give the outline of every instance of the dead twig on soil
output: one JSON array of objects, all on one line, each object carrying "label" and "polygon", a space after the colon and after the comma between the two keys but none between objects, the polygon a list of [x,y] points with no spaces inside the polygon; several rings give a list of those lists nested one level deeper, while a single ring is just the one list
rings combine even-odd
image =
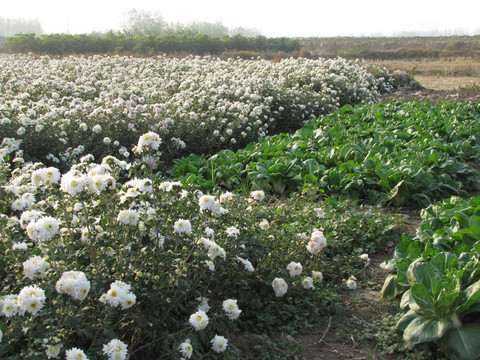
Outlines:
[{"label": "dead twig on soil", "polygon": [[329,320],[329,321],[326,329],[324,333],[320,339],[315,343],[315,345],[321,343],[324,339],[330,328],[331,324],[332,317],[330,315]]}]

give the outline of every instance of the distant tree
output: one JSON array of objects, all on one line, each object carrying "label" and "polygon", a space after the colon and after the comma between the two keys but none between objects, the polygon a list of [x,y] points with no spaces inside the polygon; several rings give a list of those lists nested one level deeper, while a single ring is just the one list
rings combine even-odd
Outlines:
[{"label": "distant tree", "polygon": [[192,25],[196,26],[197,32],[199,34],[203,34],[215,37],[222,37],[229,34],[229,29],[222,23],[218,21],[214,23],[204,22],[197,22]]},{"label": "distant tree", "polygon": [[230,30],[230,35],[240,35],[246,37],[256,37],[262,35],[261,31],[259,29],[255,28],[247,28],[239,26],[240,27],[236,27]]},{"label": "distant tree", "polygon": [[11,18],[0,17],[0,36],[8,37],[16,34],[23,33],[33,33],[37,35],[43,34],[43,30],[40,21],[37,19]]},{"label": "distant tree", "polygon": [[162,14],[158,11],[152,11],[132,9],[126,13],[125,18],[122,24],[122,30],[125,34],[130,36],[141,35],[160,35],[166,32],[168,26],[163,18]]}]

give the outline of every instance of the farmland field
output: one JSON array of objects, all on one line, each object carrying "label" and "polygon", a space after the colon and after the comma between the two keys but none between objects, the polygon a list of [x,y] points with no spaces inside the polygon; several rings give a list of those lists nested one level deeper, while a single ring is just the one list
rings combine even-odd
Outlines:
[{"label": "farmland field", "polygon": [[[480,108],[477,102],[401,102],[395,99],[396,79],[386,70],[371,71],[360,61],[287,59],[278,62],[190,57],[183,59],[92,56],[59,58],[1,55],[0,102],[0,232],[2,257],[0,299],[0,357],[4,359],[83,358],[96,359],[194,358],[217,359],[330,359],[377,356],[389,359],[445,357],[473,359],[480,354],[474,340],[480,332],[477,318],[480,306],[479,233],[480,206],[478,174],[480,149]],[[428,336],[420,335],[422,327],[429,326]],[[458,346],[457,338],[464,338],[465,349]],[[390,92],[391,101],[379,103]]]}]

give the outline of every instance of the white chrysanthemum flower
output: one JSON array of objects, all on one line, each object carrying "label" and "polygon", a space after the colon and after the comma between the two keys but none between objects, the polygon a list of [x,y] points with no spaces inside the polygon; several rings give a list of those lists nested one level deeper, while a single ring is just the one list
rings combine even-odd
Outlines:
[{"label": "white chrysanthemum flower", "polygon": [[58,293],[63,293],[69,295],[75,299],[81,301],[85,299],[90,289],[90,283],[83,272],[79,271],[67,271],[62,274],[61,278],[57,281],[56,285],[56,289]]},{"label": "white chrysanthemum flower", "polygon": [[118,215],[117,217],[117,221],[122,224],[134,226],[136,226],[138,222],[140,215],[137,210],[128,209],[126,210],[121,210]]},{"label": "white chrysanthemum flower", "polygon": [[315,213],[316,211],[316,216],[319,218],[325,218],[325,213],[323,209],[321,208],[314,208]]},{"label": "white chrysanthemum flower", "polygon": [[213,352],[220,353],[225,351],[228,345],[228,341],[225,337],[217,335],[215,335],[215,337],[211,340]]},{"label": "white chrysanthemum flower", "polygon": [[186,235],[190,235],[192,230],[191,229],[191,225],[189,220],[179,219],[174,224],[174,232],[181,234],[185,233]]},{"label": "white chrysanthemum flower", "polygon": [[210,309],[210,307],[208,303],[208,299],[204,297],[198,297],[197,300],[201,302],[200,303],[197,308],[197,312],[198,311],[200,310],[205,312],[206,314]]},{"label": "white chrysanthemum flower", "polygon": [[254,272],[254,268],[252,264],[249,260],[244,259],[237,256],[236,255],[236,260],[240,261],[244,266],[247,271],[250,272]]},{"label": "white chrysanthemum flower", "polygon": [[226,232],[227,236],[230,237],[237,239],[239,234],[240,234],[240,230],[234,226],[230,226],[232,227],[228,227],[225,232]]},{"label": "white chrysanthemum flower", "polygon": [[25,276],[32,280],[36,277],[44,278],[45,272],[49,267],[49,263],[39,256],[33,256],[23,263],[23,269]]},{"label": "white chrysanthemum flower", "polygon": [[191,344],[190,339],[186,339],[184,342],[179,345],[179,351],[181,352],[182,356],[189,359],[190,358],[191,358],[193,352],[193,348]]},{"label": "white chrysanthemum flower", "polygon": [[365,266],[365,267],[369,265],[370,263],[370,259],[368,255],[369,254],[363,254],[358,257],[364,262]]},{"label": "white chrysanthemum flower", "polygon": [[158,134],[151,132],[147,132],[149,133],[144,134],[140,137],[137,145],[136,152],[139,154],[143,152],[146,149],[158,150],[159,146],[162,142]]},{"label": "white chrysanthemum flower", "polygon": [[42,212],[34,210],[26,210],[28,211],[24,211],[20,217],[20,226],[24,229],[26,229],[28,224],[39,219],[42,215]]},{"label": "white chrysanthemum flower", "polygon": [[302,281],[302,284],[305,289],[312,289],[314,288],[314,284],[313,278],[309,277],[305,277]]},{"label": "white chrysanthemum flower", "polygon": [[125,360],[127,356],[127,345],[120,340],[118,339],[112,339],[110,342],[104,345],[102,350],[104,354],[104,355],[108,356],[109,360]]},{"label": "white chrysanthemum flower", "polygon": [[45,180],[45,174],[42,168],[37,170],[33,171],[31,176],[31,180],[35,187],[39,187],[42,186]]},{"label": "white chrysanthemum flower", "polygon": [[234,196],[234,194],[230,192],[226,192],[222,194],[221,194],[219,198],[220,203],[225,203],[229,201],[233,200]]},{"label": "white chrysanthemum flower", "polygon": [[132,306],[136,303],[136,298],[134,294],[130,290],[131,286],[121,281],[116,281],[110,285],[110,289],[104,294],[100,297],[99,301],[107,304],[112,307],[120,306],[124,309],[128,308]]},{"label": "white chrysanthemum flower", "polygon": [[206,264],[210,271],[215,271],[215,266],[212,260],[205,260],[205,264]]},{"label": "white chrysanthemum flower", "polygon": [[93,132],[98,134],[99,133],[102,131],[102,127],[98,124],[97,124],[93,126],[92,131]]},{"label": "white chrysanthemum flower", "polygon": [[269,220],[263,219],[259,224],[260,229],[264,230],[268,230],[270,227],[270,225],[268,221]]},{"label": "white chrysanthemum flower", "polygon": [[60,187],[64,192],[68,193],[72,196],[76,195],[83,191],[86,187],[86,181],[84,175],[79,175],[74,172],[68,172],[62,176],[61,180]]},{"label": "white chrysanthemum flower", "polygon": [[60,178],[60,172],[57,168],[53,167],[48,167],[43,170],[45,179],[44,181],[45,185],[56,184],[59,182]]},{"label": "white chrysanthemum flower", "polygon": [[294,262],[290,262],[287,267],[287,269],[292,277],[294,276],[298,276],[302,273],[303,269],[302,265],[299,263]]},{"label": "white chrysanthemum flower", "polygon": [[11,205],[12,210],[17,211],[22,211],[26,208],[28,204],[26,200],[22,198],[18,198],[20,199],[16,199]]},{"label": "white chrysanthemum flower", "polygon": [[286,282],[283,278],[275,278],[272,282],[272,287],[277,297],[280,297],[286,294],[288,290],[288,286]]},{"label": "white chrysanthemum flower", "polygon": [[31,180],[35,187],[39,187],[45,185],[50,186],[50,185],[58,183],[60,179],[60,174],[59,170],[53,167],[47,167],[49,168],[40,169],[33,171],[31,176]]},{"label": "white chrysanthemum flower", "polygon": [[18,314],[24,312],[19,309],[18,302],[18,296],[13,294],[9,295],[5,295],[1,301],[0,302],[0,313],[4,316],[8,318],[9,318]]},{"label": "white chrysanthemum flower", "polygon": [[12,250],[28,250],[28,246],[27,243],[23,242],[17,242],[12,245]]},{"label": "white chrysanthemum flower", "polygon": [[61,350],[63,346],[62,344],[49,344],[48,346],[47,344],[47,348],[45,351],[46,354],[48,359],[52,359],[50,358],[56,359],[60,353]]},{"label": "white chrysanthemum flower", "polygon": [[215,197],[210,195],[204,195],[200,197],[199,202],[200,210],[206,210],[204,209],[212,210],[215,206],[216,200],[215,202]]},{"label": "white chrysanthemum flower", "polygon": [[127,309],[135,305],[136,303],[136,296],[132,292],[128,292],[125,296],[123,303],[121,305],[122,309]]},{"label": "white chrysanthemum flower", "polygon": [[357,280],[354,276],[350,276],[348,280],[346,282],[346,286],[351,290],[355,290],[357,288],[357,284],[356,280]]},{"label": "white chrysanthemum flower", "polygon": [[238,300],[232,299],[228,299],[223,301],[222,306],[223,309],[226,313],[230,320],[234,320],[238,319],[239,316],[242,311],[238,308],[237,301]]},{"label": "white chrysanthemum flower", "polygon": [[323,281],[323,273],[318,271],[312,271],[312,277],[314,281],[319,282]]},{"label": "white chrysanthemum flower", "polygon": [[194,328],[197,331],[205,329],[208,324],[209,320],[209,319],[205,312],[201,310],[198,310],[198,311],[191,315],[189,319],[189,322]]},{"label": "white chrysanthemum flower", "polygon": [[37,314],[43,307],[46,299],[44,292],[42,289],[35,285],[29,286],[23,288],[20,292],[17,298],[18,307],[20,311],[27,312],[33,315]]},{"label": "white chrysanthemum flower", "polygon": [[38,242],[45,240],[49,240],[53,238],[58,232],[60,224],[58,220],[47,216],[48,217],[43,217],[33,222],[30,222],[27,227],[27,233],[30,238],[35,241]]},{"label": "white chrysanthemum flower", "polygon": [[322,231],[316,230],[311,234],[311,239],[307,245],[307,249],[311,254],[315,255],[319,253],[322,249],[326,247],[327,243],[327,240]]},{"label": "white chrysanthemum flower", "polygon": [[208,227],[204,229],[206,230],[204,231],[206,236],[212,238],[213,240],[214,236],[214,230]]},{"label": "white chrysanthemum flower", "polygon": [[251,198],[257,201],[261,201],[265,198],[265,194],[263,190],[261,190],[251,191],[250,196]]},{"label": "white chrysanthemum flower", "polygon": [[80,349],[76,348],[72,348],[72,349],[67,350],[65,354],[66,356],[66,360],[88,360],[88,359],[84,352]]},{"label": "white chrysanthemum flower", "polygon": [[116,183],[115,179],[110,175],[108,174],[96,174],[98,175],[88,176],[85,178],[87,187],[90,193],[93,193],[98,195],[102,192],[106,190],[108,186],[110,186],[114,187]]}]

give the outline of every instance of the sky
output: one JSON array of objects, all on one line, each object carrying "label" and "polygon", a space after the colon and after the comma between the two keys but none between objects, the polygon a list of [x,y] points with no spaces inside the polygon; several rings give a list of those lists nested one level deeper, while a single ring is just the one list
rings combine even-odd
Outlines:
[{"label": "sky", "polygon": [[270,37],[319,37],[342,36],[392,36],[412,32],[426,33],[424,32],[453,33],[471,35],[480,34],[480,0],[404,0],[400,1],[378,0],[241,0],[234,1],[226,0],[114,0],[76,0],[0,0],[0,18],[16,18],[39,19],[45,33],[79,33],[102,32],[110,30],[121,30],[121,23],[127,11],[133,9],[159,11],[167,22],[187,23],[195,21],[215,22],[219,21],[229,28],[242,27],[258,29],[263,35]]}]

